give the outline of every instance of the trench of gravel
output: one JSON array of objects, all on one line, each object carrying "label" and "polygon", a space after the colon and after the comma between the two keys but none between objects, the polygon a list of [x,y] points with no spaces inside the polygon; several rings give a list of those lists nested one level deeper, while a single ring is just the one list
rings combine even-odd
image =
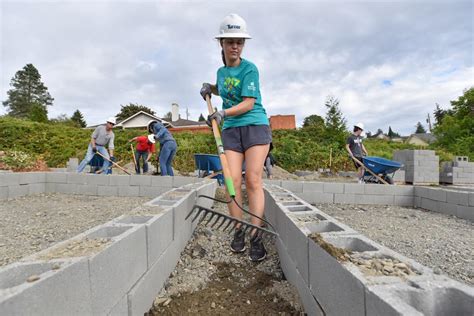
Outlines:
[{"label": "trench of gravel", "polygon": [[[259,263],[253,263],[248,258],[248,250],[241,254],[235,254],[231,252],[229,246],[233,235],[219,231],[210,229],[204,225],[200,224],[183,252],[175,269],[149,310],[148,315],[180,315],[185,314],[216,315],[296,315],[304,313],[303,308],[296,289],[285,280],[279,262],[277,250],[272,239],[266,239],[265,244],[268,253],[266,259]],[[223,212],[227,212],[227,205],[215,203],[213,209]],[[223,191],[219,188],[216,196],[222,195]]]}]

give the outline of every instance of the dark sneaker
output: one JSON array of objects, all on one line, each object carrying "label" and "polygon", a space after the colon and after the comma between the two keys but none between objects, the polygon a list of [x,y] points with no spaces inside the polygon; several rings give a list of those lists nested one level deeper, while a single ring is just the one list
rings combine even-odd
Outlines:
[{"label": "dark sneaker", "polygon": [[266,256],[266,252],[267,253],[265,248],[261,237],[254,237],[250,240],[250,244],[249,259],[254,262],[258,262],[264,260]]},{"label": "dark sneaker", "polygon": [[234,234],[234,238],[232,242],[230,247],[233,252],[238,253],[244,252],[246,248],[245,243],[245,235],[244,233],[241,229],[237,229]]}]

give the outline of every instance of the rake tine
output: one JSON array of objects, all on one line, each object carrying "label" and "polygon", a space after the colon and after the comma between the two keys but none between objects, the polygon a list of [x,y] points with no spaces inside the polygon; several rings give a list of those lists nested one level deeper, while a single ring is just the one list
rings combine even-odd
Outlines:
[{"label": "rake tine", "polygon": [[208,211],[204,209],[204,214],[201,219],[200,218],[199,224],[203,222],[210,213],[209,211],[208,213]]},{"label": "rake tine", "polygon": [[236,230],[236,226],[237,222],[234,220],[230,221],[233,223],[232,228],[230,229],[228,233],[231,234],[232,234],[233,231]]},{"label": "rake tine", "polygon": [[221,218],[223,218],[222,222],[220,224],[216,229],[219,230],[226,221],[228,219],[225,217],[221,216]]},{"label": "rake tine", "polygon": [[215,213],[211,213],[211,215],[205,224],[207,227],[209,224],[212,220],[216,214]]},{"label": "rake tine", "polygon": [[212,228],[218,223],[221,218],[218,214],[216,218],[216,219],[212,225],[210,227]]},{"label": "rake tine", "polygon": [[228,224],[226,225],[222,231],[225,232],[230,225],[231,225],[232,221],[230,218],[226,218],[227,221],[228,219]]},{"label": "rake tine", "polygon": [[185,220],[187,220],[195,210],[195,209],[200,208],[196,205],[195,205],[185,218]]},{"label": "rake tine", "polygon": [[[192,222],[193,222],[199,217],[203,210],[204,209],[202,209],[198,207],[195,207],[199,210],[198,211],[194,217],[193,216]],[[193,212],[194,210],[196,208],[193,208]]]}]

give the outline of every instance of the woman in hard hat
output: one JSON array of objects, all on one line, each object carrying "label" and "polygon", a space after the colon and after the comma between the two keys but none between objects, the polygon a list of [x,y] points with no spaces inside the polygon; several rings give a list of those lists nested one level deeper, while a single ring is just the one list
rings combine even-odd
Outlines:
[{"label": "woman in hard hat", "polygon": [[161,176],[175,176],[172,168],[172,162],[175,156],[177,149],[177,144],[175,140],[171,134],[167,129],[162,123],[155,120],[150,120],[147,125],[147,128],[150,133],[154,134],[154,138],[160,142],[160,149],[159,160],[161,172]]},{"label": "woman in hard hat", "polygon": [[138,136],[131,139],[127,142],[137,142],[135,153],[134,152],[136,165],[135,168],[136,174],[139,175],[140,173],[140,160],[143,160],[143,174],[146,174],[148,171],[148,163],[152,156],[153,152],[155,152],[155,139],[153,134]]},{"label": "woman in hard hat", "polygon": [[[242,166],[244,159],[246,163],[246,174],[245,178],[250,210],[259,217],[263,217],[264,211],[264,195],[262,181],[263,165],[269,150],[272,137],[266,112],[262,105],[259,84],[259,75],[257,67],[248,60],[241,58],[242,51],[246,40],[251,38],[247,31],[246,22],[236,14],[230,14],[224,18],[220,26],[220,32],[215,38],[219,40],[224,66],[218,69],[216,84],[204,83],[200,92],[203,98],[210,94],[219,95],[223,101],[222,110],[217,111],[208,117],[208,121],[215,119],[219,125],[223,120],[222,133],[222,140],[236,191],[236,200],[241,206],[242,200],[241,186],[242,180]],[[250,245],[249,258],[253,261],[262,261],[266,255],[266,250],[260,238],[254,234],[250,239]],[[246,248],[244,232],[238,227],[230,246],[232,251],[238,253],[244,252]],[[242,210],[233,202],[228,206],[231,216],[242,219]],[[261,220],[252,216],[252,224],[261,225]]]},{"label": "woman in hard hat", "polygon": [[364,167],[358,163],[362,161],[362,157],[368,155],[367,151],[365,147],[362,142],[363,139],[362,134],[365,126],[361,123],[357,123],[354,127],[353,132],[348,138],[346,144],[346,149],[353,161],[355,166],[358,171],[358,182],[363,184]]}]

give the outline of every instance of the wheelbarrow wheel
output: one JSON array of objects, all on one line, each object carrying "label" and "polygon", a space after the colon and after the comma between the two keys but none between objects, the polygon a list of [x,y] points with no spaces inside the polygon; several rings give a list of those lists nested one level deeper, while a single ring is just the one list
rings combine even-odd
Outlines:
[{"label": "wheelbarrow wheel", "polygon": [[389,184],[392,185],[394,183],[392,177],[388,176],[390,175],[386,175],[382,178]]}]

